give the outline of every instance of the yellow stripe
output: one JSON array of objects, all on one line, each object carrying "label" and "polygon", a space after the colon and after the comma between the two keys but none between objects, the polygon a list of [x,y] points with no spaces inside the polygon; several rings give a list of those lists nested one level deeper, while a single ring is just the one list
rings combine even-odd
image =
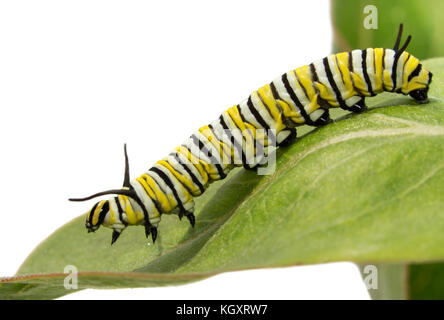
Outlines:
[{"label": "yellow stripe", "polygon": [[198,171],[203,181],[203,185],[206,185],[208,182],[208,175],[204,168],[202,166],[200,160],[199,160],[193,155],[189,149],[183,146],[180,146],[173,149],[177,152],[184,156]]},{"label": "yellow stripe", "polygon": [[154,193],[148,185],[145,180],[140,177],[136,178],[136,180],[141,184],[144,190],[151,199],[157,199],[156,195]]},{"label": "yellow stripe", "polygon": [[356,94],[354,90],[353,84],[351,79],[350,72],[348,68],[348,55],[347,51],[342,53],[336,54],[335,64],[336,68],[339,68],[342,73],[343,81],[344,85],[347,90],[346,97],[350,97]]},{"label": "yellow stripe", "polygon": [[252,128],[247,128],[246,126],[247,124],[243,122],[238,111],[237,106],[234,106],[225,111],[224,112],[231,123],[239,129],[245,140],[247,140],[247,145],[254,146],[254,137],[253,135],[255,131],[255,128],[250,125],[248,126]]},{"label": "yellow stripe", "polygon": [[[242,146],[243,151],[247,158],[255,155],[255,138],[252,132],[246,128],[242,120],[238,111],[237,106],[233,106],[235,107],[230,108],[226,111],[224,113],[233,126],[235,126],[240,129],[244,142],[242,142]],[[256,131],[254,128],[253,132],[255,133]],[[233,154],[234,152],[234,144],[233,146]]]},{"label": "yellow stripe", "polygon": [[154,193],[156,198],[158,202],[161,206],[164,212],[168,212],[172,210],[177,204],[175,200],[172,196],[168,195],[167,195],[161,190],[159,188],[156,182],[150,175],[146,174],[143,174],[140,176],[141,180],[144,180]]},{"label": "yellow stripe", "polygon": [[[305,89],[309,100],[309,104],[304,106],[305,111],[309,114],[320,108],[317,100],[319,95],[325,100],[332,102],[333,105],[335,100],[336,102],[336,97],[330,88],[318,82],[313,82],[311,79],[311,72],[309,66],[305,65],[305,66],[298,68],[294,70],[295,74],[302,86],[296,81],[295,86],[300,90]],[[317,90],[319,93],[318,95]]]},{"label": "yellow stripe", "polygon": [[383,79],[386,90],[392,90],[393,86],[393,83],[391,77],[391,69],[390,71],[385,69],[384,71],[383,69]]},{"label": "yellow stripe", "polygon": [[[416,84],[415,86],[413,82],[412,84],[412,80],[409,84],[408,80],[408,77],[411,73],[416,68],[419,63],[418,59],[412,56],[410,56],[410,58],[407,62],[404,71],[404,75],[403,88],[404,92],[407,92],[421,87],[421,85]],[[428,81],[428,79],[424,79],[424,82]]]},{"label": "yellow stripe", "polygon": [[186,202],[193,199],[192,198],[188,190],[181,184],[183,183],[184,184],[194,192],[198,192],[198,188],[192,184],[192,182],[173,168],[168,162],[164,160],[161,160],[156,163],[166,168],[169,172],[171,172],[174,177],[178,181],[171,181],[174,185],[178,184],[186,198]]},{"label": "yellow stripe", "polygon": [[121,195],[123,202],[122,210],[126,213],[129,226],[130,225],[136,225],[138,222],[137,215],[134,211],[131,205],[130,201],[127,196]]},{"label": "yellow stripe", "polygon": [[99,214],[102,208],[106,201],[107,200],[101,200],[97,206],[93,214],[93,217],[92,224],[95,225],[98,223],[99,218]]},{"label": "yellow stripe", "polygon": [[[272,99],[272,94],[270,86],[267,83],[267,85],[259,89],[252,94],[257,94],[259,100],[261,104],[261,106],[265,103],[264,109],[265,108],[269,107],[268,108],[272,116],[272,117],[276,123],[276,128],[277,132],[281,132],[280,131],[285,129],[286,127],[282,118],[283,114],[281,110],[274,99]],[[268,112],[267,109],[266,112]]]},{"label": "yellow stripe", "polygon": [[[312,101],[316,94],[316,92],[313,86],[313,83],[311,79],[311,74],[309,66],[306,65],[301,67],[294,70],[294,72],[297,78],[304,88],[307,93],[308,97],[309,100]],[[295,85],[299,86],[299,84],[297,80]]]},{"label": "yellow stripe", "polygon": [[297,111],[289,105],[289,104],[282,100],[277,100],[277,102],[282,109],[285,117],[288,118],[290,118],[293,122],[303,124],[305,121],[305,119],[300,115],[298,111]]},{"label": "yellow stripe", "polygon": [[223,161],[228,161],[231,159],[226,159],[226,156],[231,157],[232,150],[224,143],[217,138],[213,133],[209,126],[204,126],[199,129],[200,133],[208,139],[219,152],[223,163],[227,163]]},{"label": "yellow stripe", "polygon": [[381,92],[382,88],[382,84],[383,78],[382,80],[383,72],[382,66],[383,62],[382,57],[383,57],[384,49],[382,48],[375,48],[374,50],[375,64],[376,69],[375,72],[375,76],[376,90]]},{"label": "yellow stripe", "polygon": [[367,85],[365,81],[362,76],[355,72],[351,72],[351,76],[352,76],[355,87],[356,88],[358,89],[360,94],[366,95],[369,96],[369,92],[367,90]]}]

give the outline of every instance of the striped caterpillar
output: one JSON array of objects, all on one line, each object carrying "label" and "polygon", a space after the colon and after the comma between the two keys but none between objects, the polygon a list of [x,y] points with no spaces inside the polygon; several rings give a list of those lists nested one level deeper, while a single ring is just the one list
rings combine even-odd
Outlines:
[{"label": "striped caterpillar", "polygon": [[[224,179],[230,170],[237,166],[256,170],[264,165],[268,147],[288,145],[296,139],[296,127],[302,125],[321,126],[330,123],[329,108],[339,108],[359,113],[366,110],[365,97],[374,96],[384,91],[409,95],[418,102],[426,102],[432,74],[426,70],[416,58],[405,51],[411,39],[409,35],[403,46],[399,47],[402,34],[402,23],[393,49],[371,48],[335,54],[288,72],[254,92],[245,100],[223,112],[218,119],[194,132],[181,146],[175,149],[138,178],[130,180],[127,151],[125,146],[125,171],[123,188],[104,191],[85,198],[69,199],[73,201],[83,201],[104,195],[113,194],[108,200],[102,200],[95,204],[87,214],[86,227],[89,232],[94,232],[102,225],[113,229],[111,245],[115,242],[127,226],[144,225],[146,237],[151,235],[154,243],[157,236],[157,227],[163,214],[177,212],[180,219],[185,216],[193,227],[195,223],[193,198],[201,195],[212,181]],[[257,154],[257,150],[262,152],[262,157],[252,158],[250,154]]]}]

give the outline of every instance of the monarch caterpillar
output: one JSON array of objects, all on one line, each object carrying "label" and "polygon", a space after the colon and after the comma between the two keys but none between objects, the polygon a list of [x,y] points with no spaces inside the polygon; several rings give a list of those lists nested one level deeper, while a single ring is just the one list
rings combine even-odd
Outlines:
[{"label": "monarch caterpillar", "polygon": [[[401,23],[393,49],[373,48],[333,54],[315,62],[290,71],[254,92],[245,100],[223,112],[218,119],[194,132],[181,146],[175,149],[138,178],[130,180],[127,150],[124,146],[125,163],[123,188],[100,192],[85,198],[69,199],[73,201],[83,201],[104,195],[113,194],[111,198],[97,202],[87,214],[85,225],[89,232],[94,232],[102,225],[113,229],[111,245],[115,242],[127,226],[136,225],[144,225],[146,237],[151,235],[154,243],[157,236],[157,227],[163,214],[177,212],[180,219],[185,216],[193,227],[195,223],[193,198],[201,195],[212,181],[224,179],[233,167],[242,165],[248,169],[257,169],[263,166],[267,148],[272,145],[281,146],[290,144],[296,137],[296,127],[304,124],[320,126],[330,123],[329,109],[339,107],[343,109],[358,113],[366,110],[365,97],[374,96],[384,91],[409,95],[418,102],[426,102],[432,74],[423,67],[418,59],[405,51],[411,39],[410,34],[404,43],[400,48],[403,27]],[[263,158],[251,160],[250,154],[259,150],[263,151]],[[227,158],[231,161],[221,161],[221,157]],[[235,133],[238,129],[243,133]]]}]

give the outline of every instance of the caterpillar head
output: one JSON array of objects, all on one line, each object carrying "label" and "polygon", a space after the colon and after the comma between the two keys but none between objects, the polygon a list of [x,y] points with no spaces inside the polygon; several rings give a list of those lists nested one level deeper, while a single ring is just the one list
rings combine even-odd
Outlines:
[{"label": "caterpillar head", "polygon": [[405,51],[411,39],[410,34],[401,48],[399,46],[402,34],[403,26],[401,23],[400,25],[396,41],[394,47],[394,65],[398,65],[397,71],[392,73],[393,83],[397,77],[400,81],[398,89],[396,91],[405,95],[409,95],[418,102],[425,102],[429,99],[427,95],[432,78],[432,73],[426,70],[422,65],[417,58],[409,54]]},{"label": "caterpillar head", "polygon": [[90,232],[95,232],[103,223],[109,212],[110,206],[109,201],[107,200],[103,200],[98,202],[97,202],[87,214],[86,218],[85,225],[89,233]]},{"label": "caterpillar head", "polygon": [[[96,203],[88,213],[87,213],[85,225],[89,233],[90,232],[95,232],[102,225],[113,229],[111,244],[113,244],[119,237],[122,231],[127,225],[125,221],[115,222],[109,213],[112,205],[115,204],[114,209],[117,203],[115,202],[117,198],[111,198],[107,200],[102,200]],[[125,143],[124,147],[125,163],[125,169],[124,180],[122,189],[114,189],[101,192],[95,194],[84,198],[71,198],[70,201],[86,201],[100,196],[112,194],[125,196],[134,200],[141,209],[145,217],[149,216],[148,212],[139,197],[130,183],[128,157]],[[154,243],[157,237],[157,228],[151,224],[148,217],[145,222],[145,233],[147,237],[151,234]]]},{"label": "caterpillar head", "polygon": [[405,85],[405,94],[409,95],[414,99],[419,102],[426,102],[428,99],[428,95],[427,95],[432,78],[432,73],[426,70],[418,61],[418,64],[408,76],[407,81]]}]

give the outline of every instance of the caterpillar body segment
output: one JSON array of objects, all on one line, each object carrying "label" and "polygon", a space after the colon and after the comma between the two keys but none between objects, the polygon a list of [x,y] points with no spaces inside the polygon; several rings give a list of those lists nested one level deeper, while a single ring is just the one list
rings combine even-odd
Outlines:
[{"label": "caterpillar body segment", "polygon": [[125,175],[122,189],[109,190],[81,199],[69,199],[75,201],[82,201],[109,194],[114,195],[107,200],[102,200],[95,204],[87,214],[86,225],[89,232],[95,231],[102,225],[113,229],[112,244],[116,241],[127,226],[144,225],[147,238],[151,234],[154,243],[157,236],[157,227],[163,214],[176,213],[181,219],[184,215],[193,227],[195,225],[194,206],[194,198],[202,194],[213,181],[224,179],[234,167],[242,166],[247,169],[256,169],[265,164],[269,148],[289,145],[296,139],[296,127],[303,125],[321,126],[330,123],[329,108],[340,108],[354,112],[362,112],[366,110],[365,98],[373,96],[385,91],[407,95],[419,102],[427,102],[427,93],[433,75],[423,67],[418,59],[405,51],[411,37],[399,48],[402,31],[402,24],[393,49],[373,48],[333,54],[310,64],[290,71],[255,91],[246,99],[222,112],[218,119],[198,129],[179,146],[139,177],[130,181],[127,152],[125,147]]}]

